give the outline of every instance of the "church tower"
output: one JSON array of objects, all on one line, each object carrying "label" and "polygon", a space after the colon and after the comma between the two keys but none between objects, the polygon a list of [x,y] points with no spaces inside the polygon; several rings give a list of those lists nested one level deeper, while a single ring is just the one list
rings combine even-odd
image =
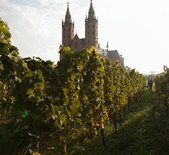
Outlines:
[{"label": "church tower", "polygon": [[72,23],[71,15],[69,9],[69,3],[67,3],[67,10],[65,18],[65,22],[62,21],[62,45],[66,46],[70,46],[71,44],[72,39],[73,41],[74,35],[74,23]]},{"label": "church tower", "polygon": [[93,6],[92,0],[91,0],[90,9],[89,7],[88,17],[86,17],[85,24],[85,36],[87,48],[90,46],[94,46],[97,50],[98,48],[98,20],[96,19],[95,12]]}]

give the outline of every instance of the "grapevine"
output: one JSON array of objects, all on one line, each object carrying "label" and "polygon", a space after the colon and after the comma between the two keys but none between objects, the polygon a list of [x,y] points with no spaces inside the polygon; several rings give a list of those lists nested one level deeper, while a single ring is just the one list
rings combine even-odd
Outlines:
[{"label": "grapevine", "polygon": [[124,113],[124,118],[126,106],[128,106],[130,112],[130,103],[144,87],[145,80],[143,76],[134,70],[133,70],[128,74],[117,63],[113,64],[108,60],[100,56],[93,47],[74,53],[69,47],[60,46],[60,53],[62,56],[62,60],[56,65],[50,61],[45,61],[37,57],[29,58],[21,58],[17,48],[11,45],[10,39],[11,35],[6,24],[0,19],[0,105],[0,154],[27,154],[71,154],[83,151],[82,144],[90,139],[92,139],[101,132],[103,143],[106,150],[106,143],[104,137],[104,126],[108,123],[114,122],[115,130],[117,133],[117,116],[119,115],[122,122],[122,110]]}]

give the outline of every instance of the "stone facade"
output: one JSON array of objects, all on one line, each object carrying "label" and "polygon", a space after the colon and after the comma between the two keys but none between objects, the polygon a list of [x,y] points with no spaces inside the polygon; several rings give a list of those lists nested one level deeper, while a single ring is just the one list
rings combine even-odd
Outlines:
[{"label": "stone facade", "polygon": [[114,64],[117,60],[118,61],[120,66],[123,68],[124,68],[124,57],[123,59],[122,54],[121,56],[117,50],[110,50],[106,49],[106,50],[102,48],[101,49],[100,47],[99,52],[102,56],[105,56],[103,57],[108,59],[112,61],[111,62]]},{"label": "stone facade", "polygon": [[98,45],[98,20],[95,15],[95,12],[93,6],[92,0],[91,1],[89,10],[88,15],[85,20],[85,38],[80,39],[77,34],[75,36],[74,33],[74,24],[72,21],[70,12],[69,8],[69,4],[68,2],[67,9],[65,19],[65,21],[62,21],[62,45],[67,46],[68,46],[73,50],[71,51],[77,52],[84,48],[89,48],[90,46],[94,46],[95,50],[99,53],[104,57],[110,59],[112,62],[113,63],[117,61],[119,61],[120,66],[124,67],[124,60],[122,56],[120,55],[119,54],[117,50],[113,50],[109,51],[108,48],[108,43],[107,46],[107,50],[106,50],[102,48]]}]

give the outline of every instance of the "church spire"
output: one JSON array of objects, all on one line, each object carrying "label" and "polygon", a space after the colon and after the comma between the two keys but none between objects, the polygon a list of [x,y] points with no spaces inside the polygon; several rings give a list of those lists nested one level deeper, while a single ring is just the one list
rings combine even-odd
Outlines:
[{"label": "church spire", "polygon": [[91,4],[90,5],[88,17],[91,18],[95,18],[95,14],[93,6],[92,0],[91,0]]},{"label": "church spire", "polygon": [[71,15],[69,9],[69,2],[67,2],[67,11],[65,17],[65,21],[63,22],[62,20],[62,44],[65,46],[70,46],[71,44],[72,39],[73,41],[74,35],[74,23],[72,23]]},{"label": "church spire", "polygon": [[71,15],[69,9],[69,2],[67,2],[67,10],[65,18],[65,22],[69,22],[72,23]]},{"label": "church spire", "polygon": [[108,52],[109,48],[109,45],[107,41],[107,46],[106,47]]}]

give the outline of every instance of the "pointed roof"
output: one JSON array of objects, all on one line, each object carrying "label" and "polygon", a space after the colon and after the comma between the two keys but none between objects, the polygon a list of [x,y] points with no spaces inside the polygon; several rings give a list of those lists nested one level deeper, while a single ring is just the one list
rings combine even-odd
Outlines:
[{"label": "pointed roof", "polygon": [[110,50],[112,51],[108,51],[108,57],[111,58],[120,58],[120,56],[117,50]]},{"label": "pointed roof", "polygon": [[92,0],[91,1],[91,2],[88,15],[89,18],[95,18],[95,12],[93,6]]},{"label": "pointed roof", "polygon": [[108,41],[107,43],[107,46],[106,47],[108,52],[109,46]]},{"label": "pointed roof", "polygon": [[71,15],[69,9],[69,2],[67,2],[67,10],[65,18],[65,22],[72,22]]},{"label": "pointed roof", "polygon": [[75,39],[79,39],[78,34],[77,36],[77,32],[74,38]]}]

